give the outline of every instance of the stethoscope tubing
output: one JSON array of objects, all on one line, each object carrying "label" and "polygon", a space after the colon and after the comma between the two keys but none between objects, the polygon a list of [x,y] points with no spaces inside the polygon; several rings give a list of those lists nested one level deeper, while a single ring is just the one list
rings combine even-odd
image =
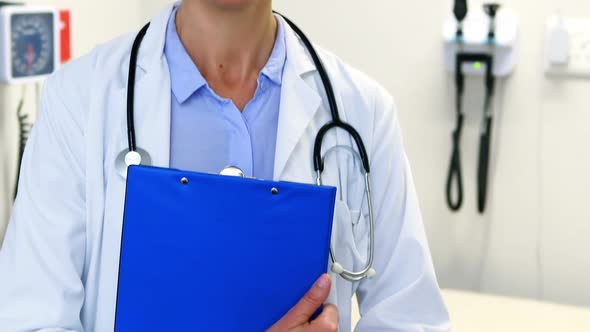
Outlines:
[{"label": "stethoscope tubing", "polygon": [[135,39],[131,50],[129,70],[127,90],[127,120],[128,142],[128,150],[131,152],[137,152],[137,148],[134,117],[135,111],[135,86],[137,65],[139,50],[142,42],[149,28],[150,24],[148,22],[140,31]]},{"label": "stethoscope tubing", "polygon": [[[374,223],[370,176],[370,162],[367,151],[361,136],[353,126],[341,120],[332,83],[324,66],[317,52],[310,41],[300,28],[280,13],[274,12],[282,17],[296,33],[306,47],[314,63],[322,81],[327,97],[332,120],[321,128],[317,135],[314,146],[314,167],[317,174],[317,184],[322,185],[322,174],[324,170],[324,160],[322,156],[322,145],[327,133],[334,129],[341,129],[349,133],[355,142],[364,168],[365,188],[367,196],[369,215],[369,247],[368,258],[364,268],[360,271],[356,272],[345,269],[337,262],[333,242],[330,246],[330,255],[333,265],[333,270],[346,280],[354,282],[375,276],[375,270],[373,269],[375,240]],[[134,114],[136,70],[139,52],[141,44],[151,24],[147,23],[139,32],[132,46],[128,81],[127,100],[127,118],[128,152],[126,159],[127,166],[141,163],[141,157],[138,152],[134,122]]]}]

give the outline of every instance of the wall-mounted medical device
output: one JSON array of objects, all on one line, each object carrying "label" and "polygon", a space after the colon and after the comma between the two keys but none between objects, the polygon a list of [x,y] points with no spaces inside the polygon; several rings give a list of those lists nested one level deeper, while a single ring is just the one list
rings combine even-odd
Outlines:
[{"label": "wall-mounted medical device", "polygon": [[[494,57],[493,74],[497,77],[509,76],[514,70],[517,59],[517,44],[519,28],[519,19],[511,9],[502,8],[495,4],[489,4],[479,8],[468,8],[466,0],[460,0],[455,3],[454,13],[445,21],[443,29],[444,49],[444,62],[446,69],[450,72],[456,72],[456,57],[458,53],[481,53],[490,54]],[[484,67],[474,64],[465,64],[462,69],[466,75],[484,75],[486,71]]]},{"label": "wall-mounted medical device", "polygon": [[[17,118],[19,122],[19,150],[18,169],[20,169],[20,163],[32,124],[27,113],[23,107],[25,102],[26,90],[28,83],[38,83],[57,70],[59,65],[68,61],[71,56],[71,46],[70,13],[68,9],[60,10],[53,7],[31,6],[19,3],[0,1],[0,83],[7,84],[22,84],[22,92],[17,108]],[[16,183],[18,186],[18,177]]]},{"label": "wall-mounted medical device", "polygon": [[24,6],[24,5],[0,3],[0,82],[9,84],[39,82],[55,71],[60,63],[60,15],[58,10],[50,7]]},{"label": "wall-mounted medical device", "polygon": [[483,214],[486,209],[493,123],[493,112],[492,101],[495,90],[496,77],[509,76],[513,71],[516,63],[516,44],[518,32],[518,20],[510,11],[502,10],[499,4],[492,3],[484,4],[482,8],[470,11],[467,0],[456,0],[453,9],[453,17],[446,22],[443,29],[444,45],[444,62],[448,71],[454,73],[456,86],[456,127],[452,135],[452,154],[446,186],[446,192],[447,204],[452,211],[459,211],[463,205],[464,191],[461,160],[461,139],[464,122],[463,100],[467,75],[484,76],[485,97],[483,109],[483,118],[480,137],[477,179],[478,211]]},{"label": "wall-mounted medical device", "polygon": [[590,19],[574,18],[569,18],[556,15],[548,19],[546,30],[546,45],[545,68],[546,73],[550,76],[560,76],[585,78],[590,77]]}]

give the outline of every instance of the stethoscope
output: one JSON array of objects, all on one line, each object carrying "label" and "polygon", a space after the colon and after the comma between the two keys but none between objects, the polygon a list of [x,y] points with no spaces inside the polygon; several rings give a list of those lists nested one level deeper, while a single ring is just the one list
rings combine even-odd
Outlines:
[{"label": "stethoscope", "polygon": [[[330,109],[332,120],[323,126],[319,131],[316,137],[314,147],[314,167],[316,174],[316,185],[323,186],[322,175],[326,161],[322,156],[322,144],[327,133],[334,129],[342,129],[352,136],[358,149],[358,154],[353,148],[348,149],[359,158],[362,162],[369,215],[369,241],[368,258],[364,268],[357,272],[346,269],[337,261],[333,242],[330,247],[330,257],[332,264],[332,271],[348,281],[355,282],[375,276],[376,272],[373,268],[374,260],[374,218],[371,193],[370,164],[367,152],[360,134],[349,124],[341,120],[333,88],[327,72],[314,47],[306,36],[292,21],[278,13],[275,13],[281,16],[296,33],[304,44],[313,60],[323,84]],[[149,164],[149,155],[137,147],[134,123],[134,102],[137,60],[140,47],[150,25],[149,23],[143,27],[135,38],[131,52],[128,82],[127,101],[127,120],[128,150],[124,155],[124,164],[128,167],[132,165]],[[229,168],[230,173],[236,173],[236,168]]]}]

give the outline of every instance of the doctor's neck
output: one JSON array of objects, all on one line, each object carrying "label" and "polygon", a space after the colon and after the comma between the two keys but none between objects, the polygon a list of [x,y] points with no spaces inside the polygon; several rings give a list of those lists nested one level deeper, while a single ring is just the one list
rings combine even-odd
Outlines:
[{"label": "doctor's neck", "polygon": [[268,60],[273,49],[277,28],[277,23],[272,13],[272,0],[184,0],[179,8],[176,19],[177,29],[179,35],[185,48],[205,78],[209,81],[218,81],[225,85],[240,85],[256,79]]}]

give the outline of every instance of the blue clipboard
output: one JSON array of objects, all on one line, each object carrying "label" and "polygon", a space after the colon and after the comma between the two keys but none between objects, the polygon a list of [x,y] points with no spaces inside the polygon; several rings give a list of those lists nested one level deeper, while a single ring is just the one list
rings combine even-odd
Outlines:
[{"label": "blue clipboard", "polygon": [[327,271],[336,192],[336,188],[293,183],[277,182],[196,173],[142,166],[131,166],[128,172],[121,250],[115,326],[115,332],[186,331],[229,331],[256,332],[265,331],[286,314],[301,298],[321,275]]}]

